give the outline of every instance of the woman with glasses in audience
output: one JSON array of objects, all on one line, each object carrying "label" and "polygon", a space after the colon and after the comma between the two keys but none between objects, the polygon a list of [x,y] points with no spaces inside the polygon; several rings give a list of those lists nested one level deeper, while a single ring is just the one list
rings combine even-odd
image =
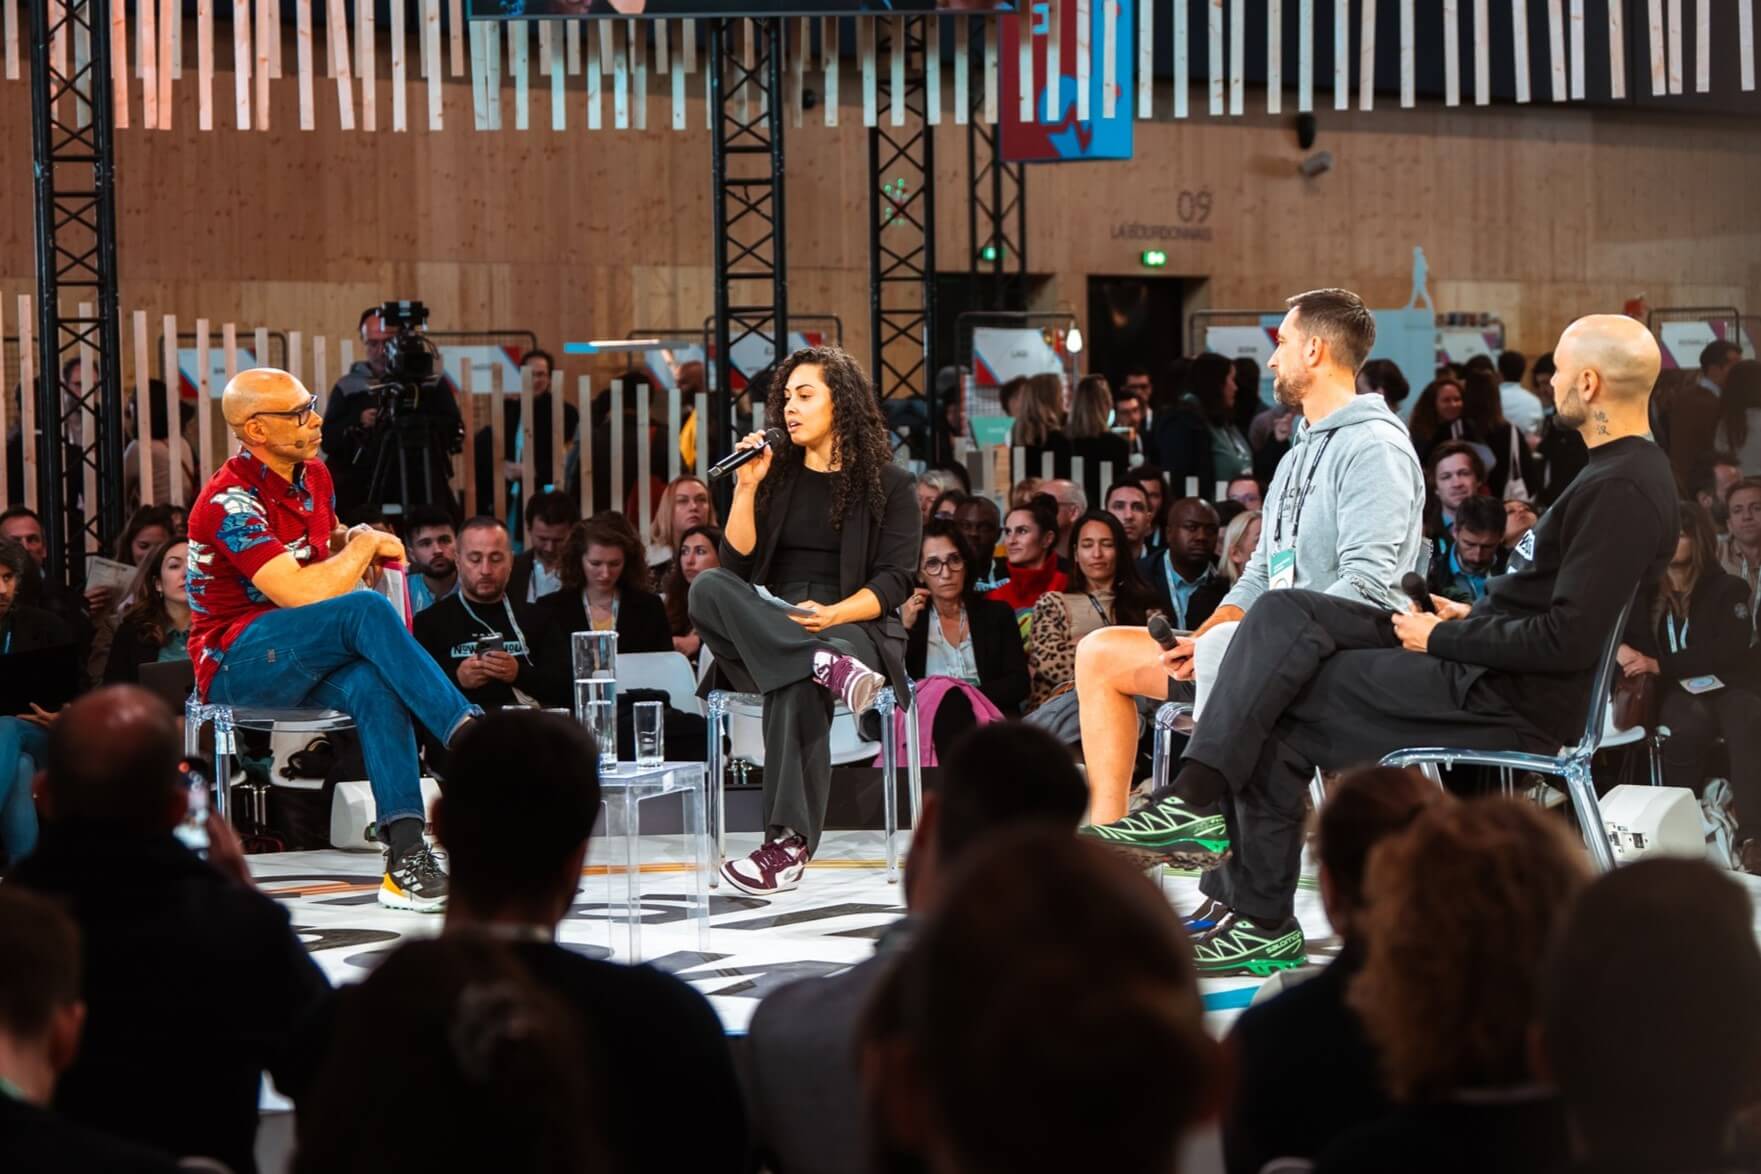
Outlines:
[{"label": "woman with glasses in audience", "polygon": [[1003,537],[1008,565],[1008,582],[990,592],[988,598],[1008,604],[1014,612],[1024,642],[1029,638],[1034,606],[1047,591],[1062,591],[1067,583],[1067,575],[1056,553],[1058,533],[1056,500],[1048,494],[1036,494],[1024,505],[1010,510],[1005,519]]},{"label": "woman with glasses in audience", "polygon": [[1112,513],[1096,510],[1077,519],[1071,568],[1065,590],[1045,593],[1036,604],[1028,645],[1028,664],[1032,682],[1027,705],[1034,721],[1071,742],[1080,740],[1074,685],[1076,647],[1083,637],[1104,626],[1145,624],[1155,604],[1154,592],[1141,578],[1136,562],[1129,557],[1129,542],[1122,525]]},{"label": "woman with glasses in audience", "polygon": [[175,539],[159,546],[143,563],[129,591],[134,602],[120,617],[101,679],[106,684],[138,682],[142,664],[189,659],[187,641],[191,615],[185,577],[188,548],[187,540]]},{"label": "woman with glasses in audience", "polygon": [[643,561],[643,547],[629,523],[619,515],[605,512],[576,525],[565,544],[559,567],[563,588],[541,598],[537,605],[547,609],[565,632],[616,631],[619,653],[659,652],[673,649],[671,626],[662,600],[648,588],[649,576]]},{"label": "woman with glasses in audience", "polygon": [[[899,610],[906,632],[906,670],[919,685],[919,700],[931,731],[931,744],[940,755],[983,715],[990,720],[1018,715],[1028,691],[1027,663],[1012,609],[1006,604],[981,597],[974,588],[979,563],[958,527],[950,521],[934,517],[924,526],[919,565],[920,584]],[[963,687],[925,687],[939,679]]]},{"label": "woman with glasses in audience", "polygon": [[701,664],[702,641],[691,622],[688,609],[688,587],[702,571],[720,566],[719,547],[723,532],[712,524],[698,524],[683,531],[664,586],[663,599],[673,635],[673,648],[690,659],[695,667]]},{"label": "woman with glasses in audience", "polygon": [[1658,724],[1670,731],[1661,751],[1667,784],[1702,794],[1719,738],[1724,740],[1737,827],[1732,839],[1734,863],[1749,873],[1761,873],[1761,700],[1743,684],[1755,652],[1750,646],[1750,596],[1746,581],[1723,571],[1718,562],[1711,520],[1698,504],[1681,503],[1681,528],[1676,550],[1665,577],[1638,600],[1617,656],[1621,672],[1630,679],[1650,674],[1658,677]]}]

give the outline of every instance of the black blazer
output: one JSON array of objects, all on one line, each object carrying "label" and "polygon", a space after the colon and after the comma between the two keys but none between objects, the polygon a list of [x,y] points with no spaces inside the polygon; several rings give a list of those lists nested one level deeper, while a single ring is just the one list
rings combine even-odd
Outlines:
[{"label": "black blazer", "polygon": [[527,602],[527,594],[530,587],[536,555],[535,551],[528,549],[515,557],[512,563],[510,578],[506,590],[508,596],[518,602]]},{"label": "black blazer", "polygon": [[[622,654],[673,651],[671,629],[663,602],[658,595],[641,590],[620,589],[617,625],[618,649]],[[536,606],[548,612],[564,634],[591,630],[580,590],[566,587],[540,598]]]},{"label": "black blazer", "polygon": [[[1013,610],[1007,603],[973,595],[965,601],[980,691],[1007,716],[1017,716],[1029,692],[1030,682],[1024,646]],[[906,669],[915,680],[925,677],[929,624],[934,622],[933,607],[926,607],[917,624],[906,632]]]},{"label": "black blazer", "polygon": [[[882,616],[863,624],[884,660],[887,677],[902,705],[908,696],[904,628],[896,612],[915,588],[922,521],[911,474],[891,463],[881,470],[884,510],[877,520],[864,499],[852,502],[841,527],[840,590],[844,599],[866,586],[880,600]],[[720,547],[720,565],[751,584],[767,584],[782,530],[774,519],[785,519],[795,466],[773,467],[771,474],[785,477],[756,518],[757,541],[751,553],[743,554],[733,548],[724,534]]]}]

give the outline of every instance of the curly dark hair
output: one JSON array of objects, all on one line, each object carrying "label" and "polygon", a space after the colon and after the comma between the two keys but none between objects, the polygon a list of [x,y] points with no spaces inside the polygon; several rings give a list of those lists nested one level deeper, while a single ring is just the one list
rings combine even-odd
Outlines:
[{"label": "curly dark hair", "polygon": [[605,511],[574,526],[565,542],[559,561],[558,574],[564,590],[579,592],[585,585],[583,562],[588,546],[595,545],[618,548],[624,553],[625,563],[618,585],[621,590],[651,591],[645,547],[626,518],[614,511]]},{"label": "curly dark hair", "polygon": [[714,524],[704,523],[688,528],[680,535],[674,548],[674,556],[664,584],[664,604],[673,636],[683,636],[693,631],[688,611],[688,585],[683,575],[681,554],[684,543],[694,536],[704,536],[712,548],[719,550],[723,531]]},{"label": "curly dark hair", "polygon": [[[886,512],[881,472],[892,462],[892,450],[873,386],[857,360],[837,346],[801,348],[776,367],[766,395],[765,420],[778,423],[784,418],[785,392],[791,374],[802,365],[818,365],[832,399],[834,440],[833,461],[838,471],[833,477],[831,512],[833,528],[840,529],[851,504],[858,499],[865,501],[871,514],[878,519]],[[760,485],[756,505],[758,513],[765,513],[775,492],[792,484],[804,466],[804,449],[791,443],[775,453],[772,471]]]},{"label": "curly dark hair", "polygon": [[[1072,529],[1071,556],[1067,563],[1068,591],[1075,593],[1087,593],[1102,587],[1110,587],[1114,594],[1115,622],[1121,625],[1134,626],[1147,622],[1148,610],[1158,602],[1152,588],[1144,581],[1130,552],[1130,545],[1122,524],[1114,514],[1104,510],[1090,510],[1075,521]],[[1116,559],[1112,584],[1089,584],[1076,557],[1076,547],[1083,529],[1090,524],[1104,524],[1111,534],[1115,545]]]}]

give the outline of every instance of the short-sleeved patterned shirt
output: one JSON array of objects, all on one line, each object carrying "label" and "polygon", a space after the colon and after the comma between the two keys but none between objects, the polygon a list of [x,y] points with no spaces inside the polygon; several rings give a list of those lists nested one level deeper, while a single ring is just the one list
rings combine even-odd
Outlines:
[{"label": "short-sleeved patterned shirt", "polygon": [[189,544],[186,580],[192,614],[188,646],[200,694],[204,699],[227,650],[254,619],[276,607],[250,581],[263,566],[285,552],[305,565],[328,558],[330,535],[335,526],[335,497],[330,473],[320,461],[310,461],[296,467],[291,483],[246,451],[224,463],[204,488],[188,514]]}]

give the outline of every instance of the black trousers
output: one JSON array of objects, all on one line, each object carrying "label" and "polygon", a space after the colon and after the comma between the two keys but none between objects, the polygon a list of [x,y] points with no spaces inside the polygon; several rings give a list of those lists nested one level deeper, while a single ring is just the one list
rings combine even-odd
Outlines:
[{"label": "black trousers", "polygon": [[[810,851],[816,851],[822,833],[830,786],[829,733],[835,698],[811,678],[814,653],[827,650],[853,656],[881,672],[882,660],[868,632],[860,625],[840,625],[810,634],[781,610],[761,599],[751,585],[727,570],[716,568],[700,574],[690,588],[688,606],[693,626],[714,655],[717,668],[736,690],[763,694],[764,787],[763,806],[767,834],[774,836],[784,827],[804,835]],[[822,603],[842,598],[836,585],[810,584],[770,584],[773,594],[795,603],[810,598]]]},{"label": "black trousers", "polygon": [[1659,709],[1659,723],[1669,728],[1670,736],[1663,742],[1662,759],[1666,784],[1700,793],[1705,780],[1716,737],[1724,737],[1729,759],[1729,781],[1736,808],[1736,816],[1745,836],[1761,835],[1761,697],[1728,685],[1709,693],[1691,694],[1674,684],[1665,686]]},{"label": "black trousers", "polygon": [[1303,839],[1304,793],[1316,767],[1332,770],[1372,764],[1396,749],[1424,746],[1557,752],[1557,742],[1532,727],[1485,683],[1488,670],[1401,650],[1387,611],[1315,592],[1281,589],[1263,594],[1250,608],[1231,644],[1185,756],[1217,770],[1229,783],[1224,809],[1233,851],[1222,866],[1204,876],[1203,893],[1257,919],[1284,919],[1292,914]]}]

